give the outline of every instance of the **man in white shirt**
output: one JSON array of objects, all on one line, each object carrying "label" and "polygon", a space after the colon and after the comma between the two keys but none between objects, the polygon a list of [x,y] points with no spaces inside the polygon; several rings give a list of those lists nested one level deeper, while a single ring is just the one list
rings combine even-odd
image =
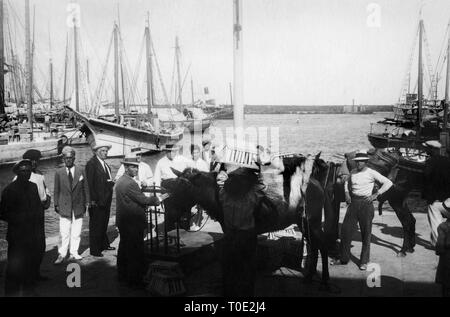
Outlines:
[{"label": "man in white shirt", "polygon": [[179,154],[180,147],[172,144],[168,144],[164,150],[166,155],[158,161],[155,169],[154,180],[157,187],[163,185],[164,180],[175,178],[178,176],[173,173],[172,168],[181,172],[186,168],[190,166],[190,160],[180,155]]},{"label": "man in white shirt", "polygon": [[[140,147],[135,148],[131,149],[130,157],[136,157],[139,163],[138,174],[134,178],[140,187],[140,188],[144,188],[152,185],[153,181],[153,173],[149,165],[142,161],[142,155],[143,153]],[[115,178],[116,183],[120,177],[125,174],[125,168],[123,164],[122,164],[119,169]]]},{"label": "man in white shirt", "polygon": [[206,162],[208,166],[210,166],[212,159],[211,147],[211,143],[210,139],[205,138],[202,142],[202,148],[203,146],[202,155],[202,159]]},{"label": "man in white shirt", "polygon": [[[352,170],[348,179],[345,183],[345,194],[348,207],[341,229],[341,258],[332,264],[347,264],[350,259],[350,248],[353,235],[356,228],[356,224],[359,223],[362,239],[362,246],[361,257],[359,266],[360,270],[366,270],[370,257],[370,242],[371,238],[372,222],[374,215],[373,201],[380,195],[390,189],[393,184],[390,180],[379,173],[367,167],[366,165],[369,158],[367,153],[361,151],[356,154],[354,160],[356,163],[356,169]],[[376,182],[382,185],[378,192],[373,193],[374,185]]]},{"label": "man in white shirt", "polygon": [[[196,169],[203,172],[209,172],[209,165],[200,157],[201,155],[200,146],[192,144],[191,147],[191,152],[192,160],[190,164],[192,168]],[[191,211],[196,214],[191,217],[191,225],[190,230],[195,231],[199,231],[200,227],[203,217],[203,211],[200,206],[194,206]]]},{"label": "man in white shirt", "polygon": [[192,162],[190,163],[191,167],[204,172],[209,172],[209,166],[206,161],[201,158],[200,146],[192,144],[191,146],[191,150]]}]

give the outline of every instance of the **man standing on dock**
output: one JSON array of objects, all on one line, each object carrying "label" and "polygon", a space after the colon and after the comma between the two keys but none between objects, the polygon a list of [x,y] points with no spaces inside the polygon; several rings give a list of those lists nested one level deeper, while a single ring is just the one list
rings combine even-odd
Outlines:
[{"label": "man standing on dock", "polygon": [[59,264],[63,262],[66,256],[70,246],[70,255],[71,259],[78,260],[82,258],[78,253],[81,232],[84,215],[89,203],[89,191],[84,169],[74,164],[75,158],[75,150],[69,146],[65,146],[62,151],[63,159],[65,166],[58,169],[55,174],[54,187],[54,203],[55,211],[60,215],[60,225],[61,245],[58,251],[59,254],[55,264]]},{"label": "man standing on dock", "polygon": [[2,191],[0,206],[0,219],[8,223],[7,239],[8,243],[8,248],[5,284],[5,292],[6,296],[26,296],[33,295],[33,290],[38,277],[35,273],[39,271],[41,256],[42,241],[41,240],[44,229],[44,224],[42,220],[44,212],[38,192],[37,185],[29,180],[31,175],[32,165],[31,160],[22,160],[13,167],[13,171],[18,177]]},{"label": "man standing on dock", "polygon": [[[360,270],[367,270],[367,266],[370,258],[370,245],[372,226],[372,222],[374,215],[373,201],[380,195],[387,191],[393,184],[390,180],[374,170],[366,166],[369,157],[367,153],[363,151],[359,151],[355,156],[356,168],[352,170],[348,179],[345,183],[345,190],[346,200],[349,205],[341,229],[341,255],[340,260],[336,260],[331,264],[347,264],[350,259],[350,248],[353,235],[356,228],[356,224],[359,223],[362,243],[361,257],[359,266]],[[378,192],[374,193],[374,186],[376,182],[382,185]]]},{"label": "man standing on dock", "polygon": [[450,158],[440,155],[440,150],[442,146],[440,142],[435,140],[431,140],[422,144],[426,149],[429,156],[425,164],[424,173],[424,183],[423,198],[428,202],[428,220],[430,225],[431,231],[430,239],[433,246],[436,245],[438,235],[437,230],[438,226],[445,220],[441,214],[443,210],[442,202],[450,196]]},{"label": "man standing on dock", "polygon": [[41,228],[38,238],[39,246],[38,248],[36,261],[38,262],[35,266],[38,271],[35,272],[37,280],[47,280],[48,278],[40,274],[39,269],[41,263],[43,259],[45,252],[46,243],[45,236],[45,227],[44,210],[50,208],[50,202],[51,198],[50,193],[45,183],[45,178],[43,174],[37,169],[39,161],[42,156],[41,152],[36,149],[31,149],[26,151],[23,155],[23,159],[27,159],[31,161],[32,167],[32,172],[29,181],[36,184],[43,209],[39,219],[41,223],[39,227]]},{"label": "man standing on dock", "polygon": [[138,185],[134,179],[138,173],[139,167],[139,160],[135,157],[126,157],[122,163],[125,169],[125,173],[118,180],[115,188],[116,196],[116,221],[120,235],[120,239],[117,257],[117,268],[119,281],[127,282],[130,287],[135,288],[142,288],[143,284],[143,279],[146,269],[145,265],[144,232],[146,225],[146,221],[145,206],[150,205],[154,206],[159,205],[159,200],[156,196],[147,197],[141,191]]},{"label": "man standing on dock", "polygon": [[[136,157],[139,164],[139,168],[138,173],[135,179],[140,187],[144,188],[152,185],[153,181],[153,173],[149,165],[142,161],[142,155],[143,153],[141,147],[131,148],[131,156]],[[115,178],[116,182],[125,172],[125,166],[122,164],[119,169]]]},{"label": "man standing on dock", "polygon": [[102,251],[107,250],[115,250],[115,248],[111,247],[107,236],[107,231],[110,214],[110,210],[114,184],[111,174],[111,169],[105,161],[111,145],[101,142],[97,142],[93,148],[94,155],[87,163],[85,168],[91,202],[90,203],[89,218],[90,216],[89,227],[90,255],[97,257],[103,257]]}]

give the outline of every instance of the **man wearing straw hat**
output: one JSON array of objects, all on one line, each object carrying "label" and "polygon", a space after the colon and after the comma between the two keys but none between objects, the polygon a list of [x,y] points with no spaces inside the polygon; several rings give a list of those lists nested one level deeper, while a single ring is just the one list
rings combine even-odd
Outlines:
[{"label": "man wearing straw hat", "polygon": [[[135,178],[136,181],[141,188],[147,187],[152,185],[153,181],[153,173],[149,165],[142,161],[142,156],[143,152],[140,147],[136,147],[131,149],[130,157],[136,157],[139,163],[139,168],[137,176]],[[122,163],[116,175],[115,180],[116,182],[125,172],[125,167]]]},{"label": "man wearing straw hat", "polygon": [[[367,167],[366,165],[369,158],[367,152],[363,151],[358,151],[355,156],[356,168],[352,170],[348,179],[345,183],[345,194],[348,207],[341,229],[341,258],[331,263],[335,265],[340,264],[347,264],[350,259],[350,248],[353,235],[356,228],[356,224],[359,223],[361,233],[362,243],[361,257],[359,266],[360,270],[366,270],[370,257],[370,242],[371,238],[372,222],[374,215],[373,201],[380,195],[387,191],[393,184],[390,180],[374,170]],[[378,192],[373,193],[374,185],[376,182],[382,185]]]},{"label": "man wearing straw hat", "polygon": [[446,198],[450,196],[450,159],[439,154],[442,144],[436,140],[431,140],[422,144],[429,156],[425,164],[424,173],[424,181],[423,198],[428,202],[428,219],[431,230],[430,238],[432,246],[435,246],[437,239],[437,228],[444,220],[441,214],[443,210],[442,203]]},{"label": "man wearing straw hat", "polygon": [[127,282],[129,287],[136,288],[142,288],[142,279],[146,270],[145,265],[144,242],[144,231],[146,227],[146,223],[145,206],[150,205],[154,206],[159,205],[159,199],[154,196],[147,197],[141,191],[134,178],[137,176],[139,168],[139,158],[128,156],[121,162],[124,166],[125,172],[118,180],[115,188],[116,196],[116,221],[120,235],[120,240],[117,257],[117,268],[119,281]]},{"label": "man wearing straw hat", "polygon": [[103,257],[102,251],[109,250],[115,250],[115,248],[110,246],[107,233],[114,183],[112,179],[111,170],[105,160],[111,145],[103,142],[97,142],[92,148],[94,155],[87,163],[85,168],[88,184],[90,197],[89,224],[89,229],[90,255],[97,257]]}]

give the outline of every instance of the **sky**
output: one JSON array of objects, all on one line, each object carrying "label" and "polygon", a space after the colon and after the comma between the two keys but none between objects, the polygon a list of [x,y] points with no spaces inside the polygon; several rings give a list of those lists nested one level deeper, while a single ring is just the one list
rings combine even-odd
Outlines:
[{"label": "sky", "polygon": [[[430,62],[434,69],[443,45],[450,16],[450,1],[446,0],[244,0],[242,17],[244,61],[244,103],[255,105],[334,105],[353,104],[394,104],[400,96],[417,27],[421,7],[430,53]],[[100,80],[107,53],[114,21],[118,20],[119,10],[121,32],[131,75],[135,70],[142,43],[148,11],[152,38],[163,80],[170,99],[174,65],[174,48],[175,36],[180,37],[182,77],[187,79],[183,88],[183,101],[191,102],[190,78],[192,78],[196,98],[202,94],[204,87],[208,87],[210,98],[215,98],[218,103],[230,103],[229,83],[233,81],[233,0],[78,0],[81,19],[82,58],[90,60],[90,89],[92,95]],[[62,88],[66,35],[72,32],[67,23],[69,0],[29,0],[35,10],[36,82],[43,91],[48,90],[48,60],[51,53],[54,63],[57,93],[62,96]],[[4,0],[9,11],[16,50],[23,54],[23,32],[24,0]],[[145,64],[140,65],[139,89],[145,94]],[[107,87],[113,85],[111,60],[107,75]],[[439,82],[439,94],[442,99],[445,79]],[[162,99],[162,91],[158,83],[157,98]],[[413,69],[417,68],[417,62],[413,60]]]}]

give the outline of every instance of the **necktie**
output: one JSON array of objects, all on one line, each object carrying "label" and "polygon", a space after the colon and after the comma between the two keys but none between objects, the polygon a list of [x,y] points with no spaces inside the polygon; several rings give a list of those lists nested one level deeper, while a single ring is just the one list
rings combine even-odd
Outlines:
[{"label": "necktie", "polygon": [[111,174],[110,176],[109,168],[105,162],[103,162],[105,171],[108,177],[108,179],[111,179]]},{"label": "necktie", "polygon": [[73,177],[70,169],[69,168],[68,175],[70,186],[72,189],[73,181]]}]

